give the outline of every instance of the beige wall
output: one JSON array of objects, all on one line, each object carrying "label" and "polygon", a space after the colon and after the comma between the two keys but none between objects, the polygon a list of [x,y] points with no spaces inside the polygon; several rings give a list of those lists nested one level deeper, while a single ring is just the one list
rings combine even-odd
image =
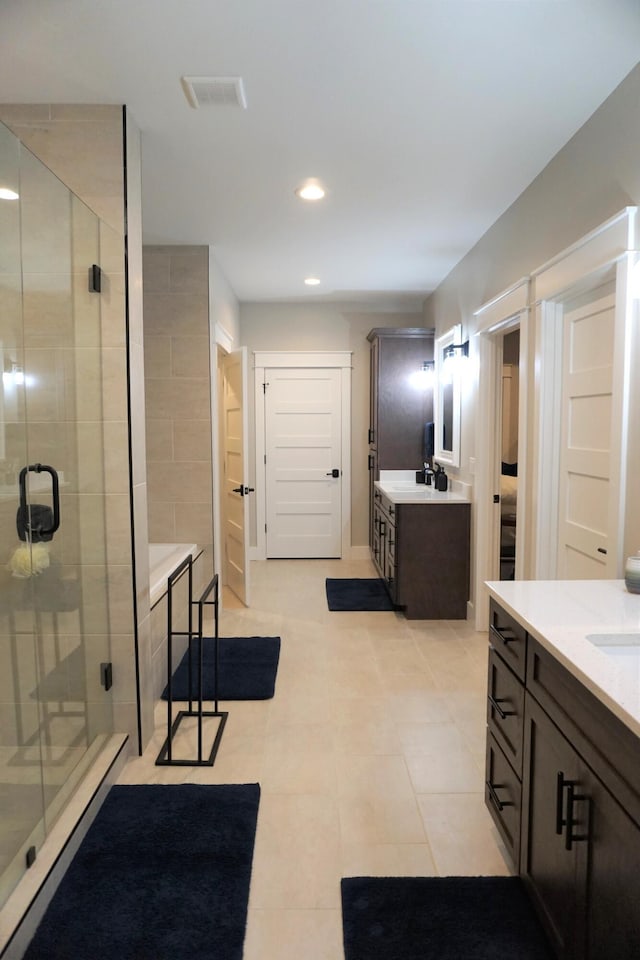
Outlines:
[{"label": "beige wall", "polygon": [[196,543],[208,552],[209,564],[201,566],[212,571],[211,554],[213,534],[212,519],[212,472],[209,307],[209,255],[207,246],[145,246],[144,251],[144,334],[149,532],[151,542]]},{"label": "beige wall", "polygon": [[[627,206],[640,204],[640,69],[638,65],[456,267],[425,303],[424,324],[435,327],[438,336],[457,323],[463,324],[463,339],[473,335],[476,328],[472,312]],[[480,459],[484,453],[475,446],[475,414],[477,391],[474,385],[464,396],[462,410],[460,478],[471,481],[470,458]],[[627,550],[640,546],[640,508],[632,494],[627,517],[625,541]],[[637,440],[631,451],[632,464],[636,470],[640,464]],[[637,420],[629,437],[638,437],[640,426]],[[508,142],[500,147],[508,152]]]},{"label": "beige wall", "polygon": [[[143,739],[151,735],[152,705],[144,693],[146,678],[143,665],[150,660],[148,582],[144,578],[146,565],[141,554],[135,608],[130,515],[131,492],[130,459],[139,463],[140,430],[134,434],[130,452],[127,364],[130,360],[132,396],[143,395],[140,310],[132,296],[127,317],[125,298],[124,223],[125,204],[123,110],[121,105],[0,105],[0,120],[101,219],[99,239],[100,263],[103,270],[98,347],[82,341],[88,331],[79,331],[80,355],[90,361],[89,351],[96,351],[94,376],[86,383],[101,390],[99,420],[102,416],[102,444],[97,454],[92,446],[96,439],[96,418],[84,403],[79,403],[78,446],[78,495],[84,498],[90,493],[104,499],[107,555],[108,606],[101,618],[114,667],[113,703],[115,731],[129,733],[135,750],[138,743],[138,698],[135,655],[137,633],[142,674],[143,710]],[[129,212],[129,285],[132,290],[141,285],[140,264],[134,247],[140,244],[140,169],[139,136],[132,118],[127,115]],[[143,506],[146,520],[146,483],[138,477],[135,504]],[[141,549],[146,537],[146,522],[139,518],[137,547]],[[86,285],[86,272],[83,266],[81,284]],[[87,516],[85,498],[80,515]],[[84,542],[91,543],[87,530]],[[131,334],[128,340],[128,318]]]},{"label": "beige wall", "polygon": [[[369,415],[369,345],[366,336],[373,327],[402,327],[423,326],[422,317],[414,313],[386,313],[370,311],[352,304],[298,304],[284,303],[262,304],[253,303],[240,305],[240,342],[248,347],[252,367],[251,352],[261,350],[310,351],[351,351],[353,360],[352,373],[352,454],[351,459],[352,481],[352,546],[368,546],[368,467],[367,463]],[[250,384],[250,420],[251,428],[249,444],[252,481],[255,481],[255,441],[253,380]],[[252,518],[252,544],[256,544],[255,511]],[[256,497],[262,493],[256,489]]]}]

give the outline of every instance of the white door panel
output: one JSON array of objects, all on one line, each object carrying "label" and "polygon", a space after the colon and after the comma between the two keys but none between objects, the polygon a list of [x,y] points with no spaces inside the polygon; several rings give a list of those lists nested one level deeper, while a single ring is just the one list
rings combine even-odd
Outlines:
[{"label": "white door panel", "polygon": [[613,364],[615,328],[615,297],[609,295],[564,312],[562,429],[559,511],[558,577],[568,579],[597,579],[613,576],[616,550],[616,517],[611,517],[609,508],[612,468],[619,453],[612,449],[612,419],[614,408]]},{"label": "white door panel", "polygon": [[[341,375],[338,369],[270,369],[265,371],[266,523],[267,558],[304,558],[341,557]],[[337,477],[331,476],[334,469],[340,471]]]},{"label": "white door panel", "polygon": [[247,489],[248,440],[247,419],[248,415],[247,392],[248,361],[246,347],[226,355],[223,364],[223,379],[224,483],[224,582],[245,604],[249,605],[250,590],[249,577],[249,507],[248,496],[244,494]]}]

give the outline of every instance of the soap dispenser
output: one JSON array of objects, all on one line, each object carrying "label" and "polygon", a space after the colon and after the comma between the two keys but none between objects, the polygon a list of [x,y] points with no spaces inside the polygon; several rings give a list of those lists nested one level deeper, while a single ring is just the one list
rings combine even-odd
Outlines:
[{"label": "soap dispenser", "polygon": [[448,487],[448,478],[444,469],[440,465],[435,477],[435,486],[437,491],[443,492],[447,491]]}]

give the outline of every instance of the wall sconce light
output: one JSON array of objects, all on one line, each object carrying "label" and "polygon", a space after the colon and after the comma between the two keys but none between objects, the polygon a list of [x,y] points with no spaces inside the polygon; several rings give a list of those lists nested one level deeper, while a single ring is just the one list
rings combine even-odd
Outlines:
[{"label": "wall sconce light", "polygon": [[433,388],[435,376],[435,365],[434,361],[423,361],[419,370],[413,372],[410,376],[411,384],[417,389],[426,389]]},{"label": "wall sconce light", "polygon": [[462,359],[469,357],[469,340],[459,344],[451,344],[446,347],[443,352],[442,379],[444,383],[451,383],[455,375],[460,373]]},{"label": "wall sconce light", "polygon": [[3,372],[3,384],[8,388],[24,384],[25,382],[25,377],[22,367],[14,361],[11,361],[7,368]]}]

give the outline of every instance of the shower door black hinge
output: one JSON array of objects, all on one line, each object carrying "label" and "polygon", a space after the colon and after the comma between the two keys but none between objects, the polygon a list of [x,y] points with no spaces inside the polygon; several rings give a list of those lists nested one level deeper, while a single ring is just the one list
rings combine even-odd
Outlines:
[{"label": "shower door black hinge", "polygon": [[494,494],[493,497],[493,503],[496,504],[500,503],[500,495],[498,494]]},{"label": "shower door black hinge", "polygon": [[28,848],[26,855],[26,864],[27,868],[30,868],[36,860],[37,851],[35,845]]},{"label": "shower door black hinge", "polygon": [[112,687],[113,679],[113,670],[111,662],[104,662],[100,664],[100,675],[101,683],[106,692]]},{"label": "shower door black hinge", "polygon": [[89,279],[88,286],[89,292],[101,292],[101,268],[96,264],[92,264],[89,270]]}]

